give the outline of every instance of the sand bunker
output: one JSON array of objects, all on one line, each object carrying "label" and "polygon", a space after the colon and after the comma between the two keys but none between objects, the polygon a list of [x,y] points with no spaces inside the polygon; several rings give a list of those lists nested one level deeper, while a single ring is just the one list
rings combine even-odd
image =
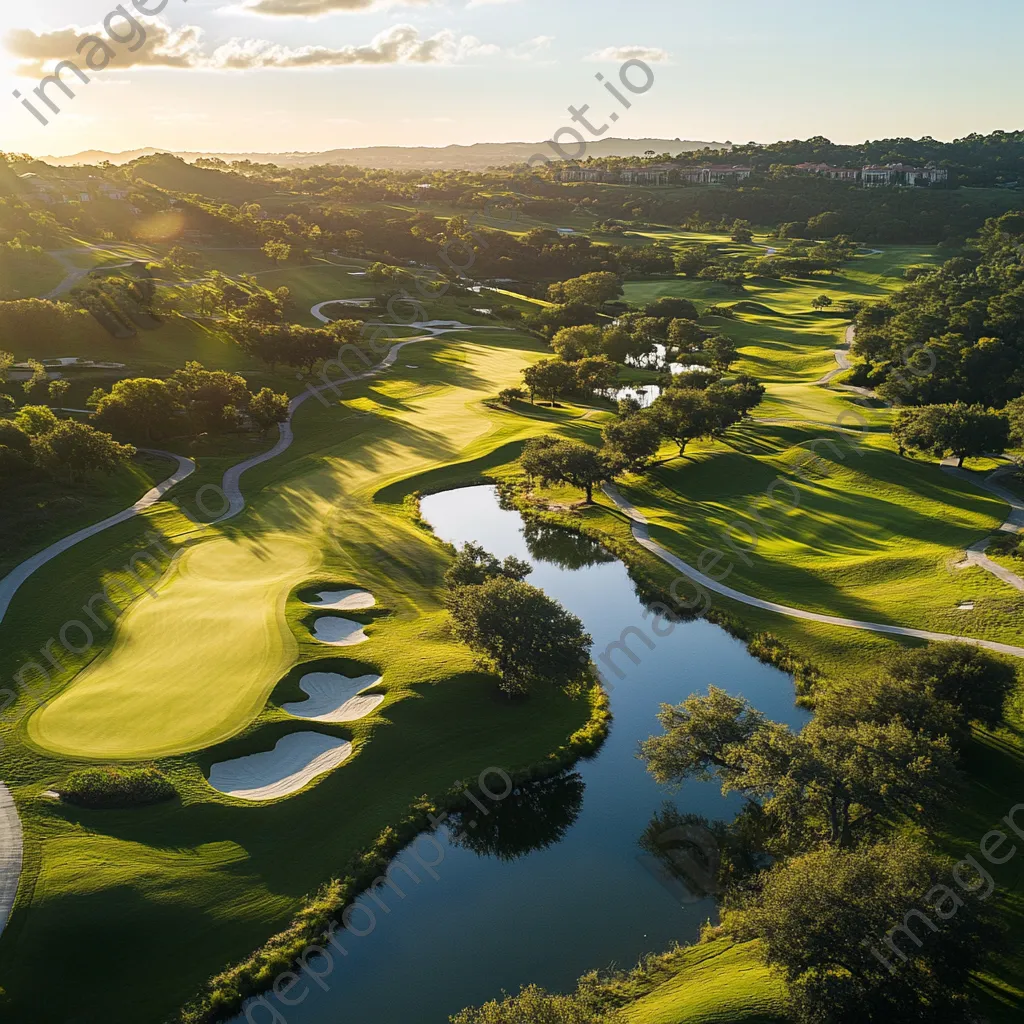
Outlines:
[{"label": "sand bunker", "polygon": [[311,673],[301,679],[299,685],[304,692],[309,695],[309,699],[301,702],[284,704],[283,710],[295,717],[316,721],[337,723],[357,721],[371,714],[385,699],[383,694],[364,695],[363,691],[379,684],[382,677],[370,675],[357,678],[351,678],[335,673]]},{"label": "sand bunker", "polygon": [[375,598],[370,592],[360,590],[350,589],[339,591],[323,591],[317,594],[315,599],[305,603],[317,608],[341,611],[351,611],[367,609],[375,607]]},{"label": "sand bunker", "polygon": [[312,632],[314,639],[326,644],[337,646],[350,646],[365,642],[368,638],[362,624],[341,617],[327,616],[316,619]]},{"label": "sand bunker", "polygon": [[212,765],[208,780],[211,787],[230,796],[249,801],[268,801],[298,792],[317,777],[335,768],[346,760],[352,753],[352,745],[349,741],[313,732],[300,732],[287,735],[279,740],[272,751],[263,752]]}]

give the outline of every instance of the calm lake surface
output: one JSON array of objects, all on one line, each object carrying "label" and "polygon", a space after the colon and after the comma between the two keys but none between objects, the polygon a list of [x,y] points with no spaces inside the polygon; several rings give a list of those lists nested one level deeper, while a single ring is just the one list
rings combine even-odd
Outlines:
[{"label": "calm lake surface", "polygon": [[[656,719],[660,703],[676,703],[712,684],[747,697],[770,718],[800,726],[807,718],[796,706],[790,677],[751,658],[742,643],[705,621],[682,623],[652,651],[633,640],[641,664],[617,657],[625,678],[611,678],[612,731],[599,753],[556,781],[500,803],[502,857],[476,853],[443,827],[396,858],[422,880],[418,885],[397,874],[405,899],[386,889],[379,895],[389,914],[367,897],[360,901],[375,912],[376,926],[366,937],[340,933],[348,957],[335,954],[333,971],[322,982],[295,985],[291,998],[307,993],[299,1005],[287,1006],[274,997],[248,1008],[251,1022],[287,1020],[290,1024],[446,1024],[449,1015],[532,981],[552,990],[572,990],[579,975],[599,966],[631,967],[643,954],[695,939],[703,921],[716,915],[713,901],[687,902],[662,878],[637,843],[653,814],[670,798],[681,811],[729,820],[741,806],[739,798],[723,800],[717,785],[692,783],[675,792],[655,784],[635,755],[638,742],[661,729]],[[495,489],[486,485],[424,497],[421,512],[442,539],[457,544],[475,540],[500,558],[513,554],[535,565],[530,580],[580,617],[601,652],[628,627],[649,628],[650,620],[622,564],[587,540],[554,529],[526,534],[519,514],[500,508]],[[356,913],[352,925],[365,929],[368,918]],[[488,784],[500,794],[504,789],[496,776]],[[434,864],[435,881],[421,864]]]}]

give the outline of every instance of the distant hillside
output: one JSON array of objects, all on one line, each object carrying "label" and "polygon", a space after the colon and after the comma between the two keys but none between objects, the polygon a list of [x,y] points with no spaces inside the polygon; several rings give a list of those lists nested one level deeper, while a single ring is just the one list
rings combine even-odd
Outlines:
[{"label": "distant hillside", "polygon": [[[478,170],[524,162],[537,153],[551,154],[550,148],[544,143],[481,143],[467,146],[427,147],[376,147],[332,150],[325,152],[259,153],[224,153],[179,152],[174,155],[191,162],[200,157],[216,157],[227,161],[248,160],[257,163],[273,163],[284,168],[313,166],[319,164],[339,164],[381,169]],[[729,148],[730,144],[676,139],[604,139],[589,144],[587,155],[598,157],[641,157],[652,149],[657,155],[689,152],[706,148]],[[106,161],[119,165],[158,154],[158,150],[148,148],[120,153],[90,151],[63,157],[48,156],[40,158],[49,164],[68,166],[94,165]]]},{"label": "distant hillside", "polygon": [[197,168],[178,157],[167,154],[159,154],[140,158],[128,171],[134,178],[171,191],[200,195],[223,202],[235,204],[255,200],[268,194],[272,189],[265,185],[237,173]]},{"label": "distant hillside", "polygon": [[[388,169],[465,170],[480,170],[525,162],[537,154],[552,156],[550,146],[542,143],[481,143],[468,146],[455,145],[439,148],[374,147],[363,149],[339,149],[320,154],[292,155],[294,166],[308,166],[319,163],[349,164],[357,166]],[[708,147],[719,148],[724,144],[682,140],[650,139],[608,139],[590,143],[586,155],[597,157],[642,157],[652,149],[656,154],[690,152]],[[572,151],[570,142],[566,148]]]},{"label": "distant hillside", "polygon": [[38,160],[54,166],[95,166],[107,161],[116,165],[121,165],[143,157],[152,156],[165,151],[152,148],[145,148],[115,153],[103,151],[86,151],[68,156],[39,156]]},{"label": "distant hillside", "polygon": [[0,195],[4,196],[19,195],[25,191],[24,185],[17,173],[15,173],[5,161],[0,160]]}]

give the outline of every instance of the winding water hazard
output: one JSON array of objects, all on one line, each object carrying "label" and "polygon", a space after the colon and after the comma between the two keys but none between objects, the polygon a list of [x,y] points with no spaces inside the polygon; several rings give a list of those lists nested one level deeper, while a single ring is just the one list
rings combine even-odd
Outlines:
[{"label": "winding water hazard", "polygon": [[535,566],[530,580],[579,616],[595,640],[595,656],[606,678],[614,717],[611,735],[597,754],[561,775],[511,793],[502,781],[501,766],[480,765],[485,796],[478,811],[454,816],[434,832],[423,834],[391,863],[385,883],[359,900],[321,954],[315,952],[284,994],[253,1000],[237,1020],[262,1024],[335,1024],[339,1021],[446,1024],[449,1015],[532,981],[553,990],[571,990],[582,973],[604,965],[633,966],[642,954],[696,939],[702,922],[717,913],[713,900],[690,893],[639,846],[641,835],[667,799],[682,811],[728,820],[740,809],[740,799],[723,799],[716,785],[694,783],[676,794],[654,782],[636,756],[637,742],[660,730],[656,717],[661,702],[676,703],[714,683],[749,698],[770,718],[799,726],[806,717],[795,705],[791,678],[753,659],[742,643],[704,620],[654,626],[622,564],[590,541],[556,530],[526,530],[519,514],[501,508],[493,487],[476,487],[423,498],[421,512],[441,539],[457,544],[475,540],[500,558],[515,554]]}]

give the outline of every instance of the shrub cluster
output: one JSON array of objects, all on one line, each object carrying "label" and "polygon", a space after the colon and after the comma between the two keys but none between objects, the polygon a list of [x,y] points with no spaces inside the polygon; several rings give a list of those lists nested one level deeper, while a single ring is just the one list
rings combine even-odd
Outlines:
[{"label": "shrub cluster", "polygon": [[176,789],[168,779],[154,768],[125,769],[110,767],[95,767],[80,770],[71,774],[58,790],[62,799],[74,804],[93,809],[104,809],[134,807],[171,800],[177,795]]}]

